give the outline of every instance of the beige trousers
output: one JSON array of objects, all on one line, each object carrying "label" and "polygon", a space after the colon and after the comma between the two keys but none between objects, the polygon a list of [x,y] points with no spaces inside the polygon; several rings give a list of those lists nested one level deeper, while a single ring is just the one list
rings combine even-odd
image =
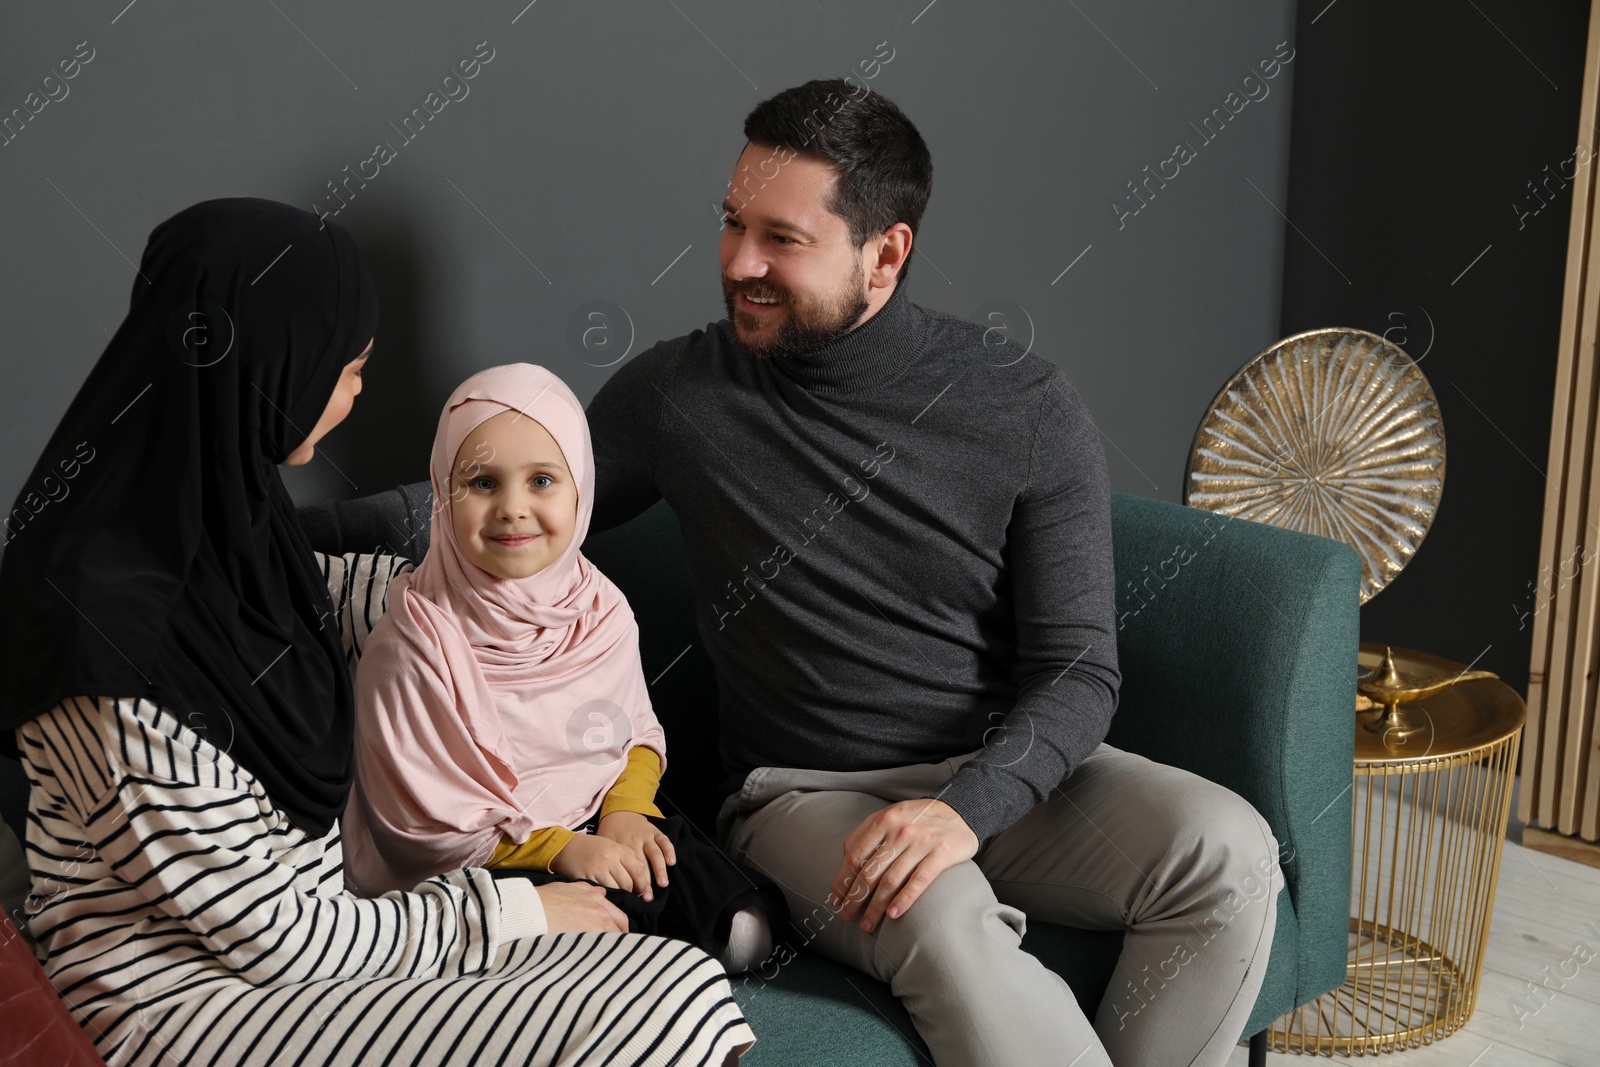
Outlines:
[{"label": "beige trousers", "polygon": [[[974,753],[943,762],[855,773],[758,767],[722,808],[718,832],[732,855],[771,876],[785,891],[794,921],[788,937],[891,985],[940,1067],[1012,1067],[1018,1065],[1157,1067],[1223,1064],[1241,1035],[1267,966],[1281,881],[1277,842],[1266,823],[1244,798],[1197,775],[1101,744],[1049,798],[989,842],[973,859],[945,870],[900,919],[885,919],[870,936],[839,916],[826,900],[842,860],[844,839],[869,815],[895,801],[923,798],[936,790]],[[1126,931],[1120,960],[1093,1022],[1086,1018],[1065,982],[1019,946],[1028,918],[1082,928]]]}]

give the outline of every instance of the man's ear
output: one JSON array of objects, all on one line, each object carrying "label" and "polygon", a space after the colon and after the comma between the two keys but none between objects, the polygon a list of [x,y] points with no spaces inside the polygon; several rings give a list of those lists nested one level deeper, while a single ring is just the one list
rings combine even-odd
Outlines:
[{"label": "man's ear", "polygon": [[910,252],[913,240],[912,232],[906,223],[896,223],[879,235],[868,240],[865,250],[870,259],[869,266],[869,284],[876,289],[893,285]]}]

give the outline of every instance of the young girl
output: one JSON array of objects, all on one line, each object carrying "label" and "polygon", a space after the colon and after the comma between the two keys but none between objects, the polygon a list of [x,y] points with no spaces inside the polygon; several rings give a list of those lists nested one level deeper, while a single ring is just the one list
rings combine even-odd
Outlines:
[{"label": "young girl", "polygon": [[764,959],[771,946],[769,918],[785,908],[777,888],[689,834],[681,818],[665,819],[653,801],[665,763],[665,738],[651,707],[639,659],[637,623],[622,593],[580,553],[594,501],[594,467],[586,417],[574,394],[548,370],[524,363],[481,371],[455,390],[440,418],[430,464],[434,496],[430,548],[417,570],[392,582],[387,613],[374,628],[357,675],[357,785],[347,822],[349,876],[358,893],[396,890],[451,869],[482,866],[542,883],[560,879],[596,882],[629,917],[631,931],[679,937],[717,955],[731,972],[747,970]]}]

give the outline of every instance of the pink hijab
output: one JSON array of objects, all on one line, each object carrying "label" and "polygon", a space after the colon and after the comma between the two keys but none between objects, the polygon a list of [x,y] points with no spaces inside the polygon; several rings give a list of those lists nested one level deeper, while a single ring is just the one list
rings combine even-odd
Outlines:
[{"label": "pink hijab", "polygon": [[[387,612],[372,630],[357,671],[356,783],[345,817],[345,859],[352,889],[369,895],[412,886],[442,871],[484,864],[502,839],[520,842],[537,830],[555,826],[576,828],[594,814],[626,765],[627,749],[643,744],[665,759],[664,738],[643,681],[636,620],[621,591],[580,553],[593,507],[594,464],[586,417],[576,397],[558,377],[538,366],[514,363],[477,373],[454,391],[440,418],[430,463],[434,499],[429,550],[418,569],[390,583]],[[507,411],[518,411],[542,425],[559,445],[578,487],[575,531],[567,549],[541,572],[519,580],[493,576],[464,557],[453,535],[451,471],[462,443],[484,420]]]}]

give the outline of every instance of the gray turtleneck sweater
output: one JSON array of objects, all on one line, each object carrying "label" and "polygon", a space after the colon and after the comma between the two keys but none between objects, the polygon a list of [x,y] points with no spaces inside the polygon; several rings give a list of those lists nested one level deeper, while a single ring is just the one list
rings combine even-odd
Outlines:
[{"label": "gray turtleneck sweater", "polygon": [[726,320],[652,347],[616,370],[587,408],[597,467],[592,533],[623,523],[663,497],[680,521],[697,602],[697,623],[719,684],[721,752],[733,788],[757,765],[854,770],[936,761],[980,748],[939,793],[985,842],[1043,800],[1105,738],[1119,689],[1108,477],[1097,431],[1075,390],[1056,365],[1009,345],[985,347],[984,327],[912,304],[901,285],[877,314],[839,341],[798,358],[756,358],[736,344]]}]

